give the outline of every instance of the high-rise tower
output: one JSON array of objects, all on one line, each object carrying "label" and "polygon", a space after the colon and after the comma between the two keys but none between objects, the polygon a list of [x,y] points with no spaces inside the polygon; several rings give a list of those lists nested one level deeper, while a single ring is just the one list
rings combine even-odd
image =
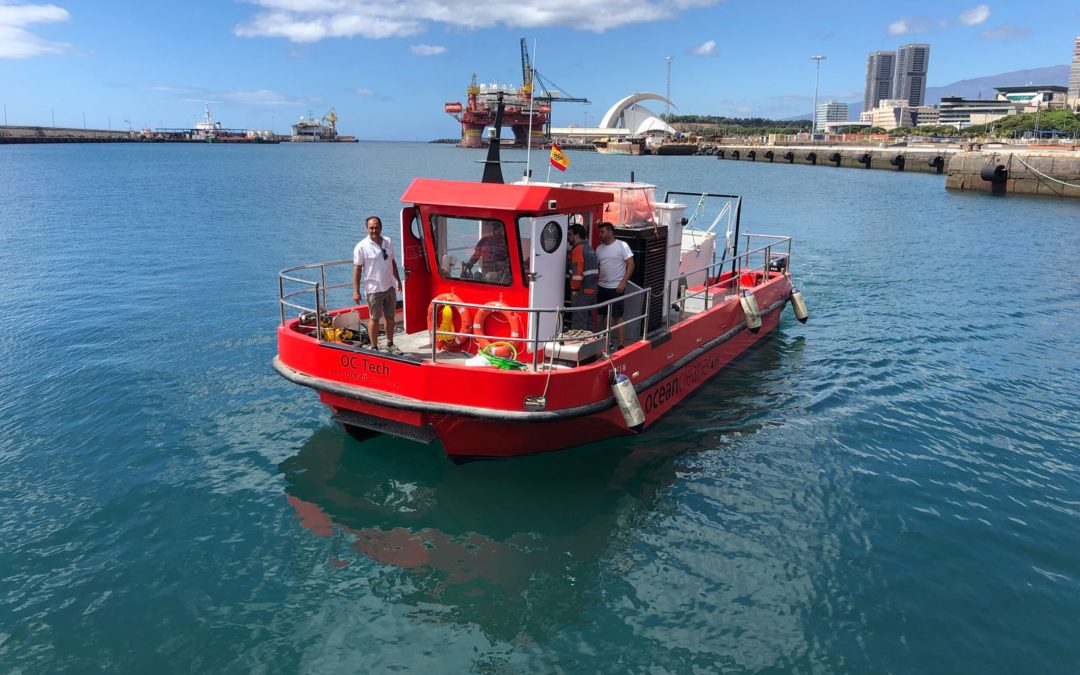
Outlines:
[{"label": "high-rise tower", "polygon": [[906,100],[912,106],[922,106],[925,101],[926,85],[930,48],[930,44],[920,43],[914,43],[899,47],[896,53],[895,75],[892,98]]},{"label": "high-rise tower", "polygon": [[1074,48],[1067,95],[1070,102],[1080,98],[1080,35],[1075,38]]},{"label": "high-rise tower", "polygon": [[894,52],[878,51],[868,54],[863,104],[863,111],[868,111],[876,107],[879,101],[892,98],[891,91],[894,74],[896,56]]}]

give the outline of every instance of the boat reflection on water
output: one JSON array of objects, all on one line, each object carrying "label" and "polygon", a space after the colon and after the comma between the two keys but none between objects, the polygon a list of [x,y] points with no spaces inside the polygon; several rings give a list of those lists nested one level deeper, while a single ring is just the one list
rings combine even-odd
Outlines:
[{"label": "boat reflection on water", "polygon": [[[543,643],[563,627],[583,620],[584,611],[599,596],[598,581],[605,573],[618,575],[632,564],[630,545],[662,491],[676,478],[678,449],[627,445],[624,440],[601,443],[574,450],[512,461],[452,465],[427,448],[385,437],[358,444],[334,426],[318,430],[295,456],[281,463],[287,495],[301,526],[318,536],[346,540],[352,550],[335,547],[329,563],[364,575],[385,601],[410,605],[418,618],[476,625],[492,639]],[[357,563],[356,553],[383,565],[378,571]]]},{"label": "boat reflection on water", "polygon": [[732,365],[724,376],[707,384],[648,435],[606,441],[564,451],[501,461],[453,465],[430,448],[384,436],[357,443],[335,426],[318,429],[295,455],[281,463],[287,498],[301,527],[328,540],[326,564],[365,579],[365,587],[389,604],[408,604],[413,619],[478,626],[490,639],[522,644],[545,643],[564,627],[585,622],[588,610],[604,603],[604,589],[615,585],[640,562],[634,546],[669,514],[665,507],[673,484],[682,479],[724,480],[719,474],[733,470],[739,453],[728,453],[735,438],[754,434],[779,397],[786,361],[801,359],[802,340],[770,339]]}]

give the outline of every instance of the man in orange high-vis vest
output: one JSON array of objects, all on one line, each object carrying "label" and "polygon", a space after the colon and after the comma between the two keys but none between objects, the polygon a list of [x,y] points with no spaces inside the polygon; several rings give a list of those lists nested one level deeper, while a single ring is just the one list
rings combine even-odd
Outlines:
[{"label": "man in orange high-vis vest", "polygon": [[[569,255],[570,263],[571,308],[587,307],[596,303],[598,274],[598,262],[595,253],[587,240],[587,232],[582,224],[573,224],[568,229],[567,239],[572,248]],[[594,311],[580,310],[571,312],[571,328],[594,331],[596,326],[593,317]]]}]

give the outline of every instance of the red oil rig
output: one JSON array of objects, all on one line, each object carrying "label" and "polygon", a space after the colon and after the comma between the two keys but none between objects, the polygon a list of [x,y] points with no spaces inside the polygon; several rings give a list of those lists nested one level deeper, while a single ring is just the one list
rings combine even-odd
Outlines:
[{"label": "red oil rig", "polygon": [[[463,106],[461,102],[446,102],[443,109],[460,123],[462,131],[460,146],[470,148],[482,148],[484,128],[494,125],[498,98],[502,95],[504,106],[503,125],[509,127],[513,133],[513,147],[524,147],[528,142],[531,128],[532,143],[537,146],[546,139],[552,101],[589,103],[588,99],[563,96],[556,90],[549,90],[539,72],[534,71],[529,60],[526,40],[521,38],[521,53],[523,82],[521,88],[496,84],[478,84],[475,72],[467,91],[467,103]],[[539,86],[541,94],[533,97],[534,83]]]}]

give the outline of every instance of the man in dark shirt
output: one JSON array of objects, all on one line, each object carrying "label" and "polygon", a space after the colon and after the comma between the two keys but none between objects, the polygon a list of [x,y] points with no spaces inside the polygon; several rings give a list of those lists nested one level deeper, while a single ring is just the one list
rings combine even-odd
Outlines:
[{"label": "man in dark shirt", "polygon": [[477,242],[472,255],[463,265],[469,272],[478,261],[484,279],[490,281],[502,281],[509,273],[509,258],[504,229],[502,223],[495,223],[493,227],[491,233],[483,237]]},{"label": "man in dark shirt", "polygon": [[[578,308],[596,304],[598,265],[597,258],[587,239],[585,227],[580,224],[572,224],[568,229],[568,242],[572,248],[569,255],[570,264],[571,308]],[[593,320],[593,311],[580,310],[571,312],[571,329],[594,331],[595,324]]]}]

